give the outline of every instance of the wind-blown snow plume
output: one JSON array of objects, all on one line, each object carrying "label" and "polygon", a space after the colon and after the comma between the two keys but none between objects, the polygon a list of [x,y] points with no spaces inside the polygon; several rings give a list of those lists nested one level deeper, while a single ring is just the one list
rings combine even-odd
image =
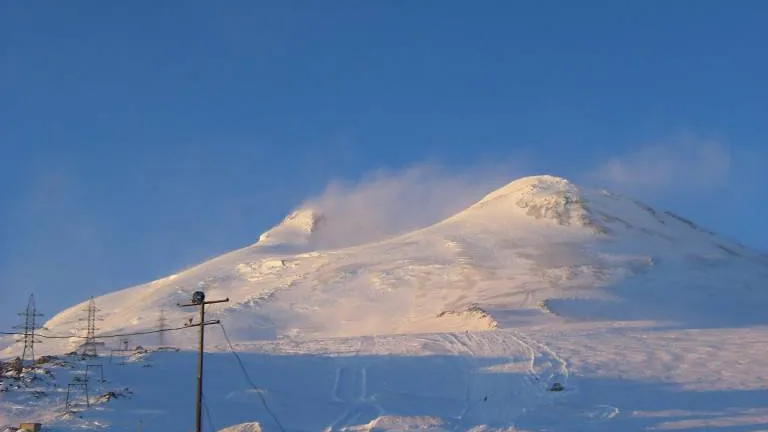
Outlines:
[{"label": "wind-blown snow plume", "polygon": [[[381,174],[352,186],[336,185],[311,204],[329,213],[327,217],[310,207],[293,213],[254,244],[161,279],[98,297],[100,335],[133,333],[132,341],[151,350],[126,356],[124,364],[105,364],[112,388],[128,388],[132,397],[93,407],[82,416],[62,417],[61,385],[88,361],[60,354],[72,351],[82,340],[65,337],[82,333],[83,304],[64,310],[45,323],[46,332],[66,338],[46,340],[40,350],[71,363],[65,367],[50,363],[51,375],[32,386],[3,393],[5,416],[50,419],[57,430],[131,430],[138,419],[161,430],[185,429],[190,399],[176,396],[192,392],[197,332],[182,328],[167,334],[167,343],[181,351],[153,351],[156,334],[136,334],[156,329],[158,312],[165,311],[169,325],[182,325],[194,314],[173,306],[188,299],[202,288],[210,298],[228,297],[229,303],[209,307],[209,318],[220,320],[222,328],[207,332],[209,370],[216,371],[217,385],[206,388],[206,403],[215,418],[237,425],[228,431],[258,431],[255,420],[268,429],[348,431],[459,430],[625,430],[658,429],[681,424],[700,430],[729,425],[761,427],[768,418],[768,410],[755,411],[755,400],[764,400],[765,356],[753,347],[765,345],[767,293],[762,288],[768,272],[763,256],[706,230],[683,217],[606,190],[586,188],[550,174],[520,178],[494,190],[479,192],[472,205],[428,227],[384,240],[336,250],[317,250],[315,238],[329,228],[359,241],[367,228],[404,229],[415,220],[394,218],[411,209],[424,222],[440,213],[425,213],[421,200],[437,203],[447,212],[485,176],[438,176],[448,189],[430,184],[438,173],[416,169],[402,173]],[[242,368],[234,367],[229,350],[237,351]],[[261,371],[256,385],[250,381],[248,370]],[[679,404],[683,399],[705,402],[687,406]]]},{"label": "wind-blown snow plume", "polygon": [[608,182],[614,185],[632,188],[657,189],[672,187],[676,189],[687,188],[715,187],[727,182],[731,169],[731,158],[727,147],[723,142],[716,140],[701,140],[691,137],[684,137],[679,139],[649,144],[632,153],[609,159],[596,170],[593,177],[602,182]]},{"label": "wind-blown snow plume", "polygon": [[320,196],[305,201],[299,209],[312,209],[323,218],[322,225],[314,234],[314,243],[321,247],[338,247],[374,241],[429,225],[455,213],[482,198],[488,191],[506,183],[510,177],[514,177],[509,168],[494,166],[474,167],[457,171],[426,164],[414,166],[401,171],[380,170],[369,174],[356,183],[340,181],[330,183]]}]

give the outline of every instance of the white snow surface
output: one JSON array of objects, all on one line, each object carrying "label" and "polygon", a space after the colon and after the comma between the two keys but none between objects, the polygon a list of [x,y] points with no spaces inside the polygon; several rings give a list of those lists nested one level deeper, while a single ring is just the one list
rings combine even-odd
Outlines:
[{"label": "white snow surface", "polygon": [[[230,302],[209,306],[207,318],[221,320],[261,394],[247,382],[218,325],[207,329],[206,382],[207,428],[233,426],[226,431],[277,430],[304,431],[495,431],[768,430],[768,287],[768,260],[766,256],[702,229],[689,220],[610,192],[583,188],[551,175],[518,179],[443,222],[394,238],[342,249],[317,251],[311,240],[323,217],[313,210],[297,211],[250,246],[162,279],[99,297],[99,336],[156,329],[162,308],[170,327],[181,327],[195,312],[176,304],[188,302],[193,291],[204,290],[209,300],[228,297]],[[194,406],[196,328],[166,332],[165,343],[181,351],[155,351],[143,354],[116,353],[85,361],[69,356],[59,366],[44,366],[52,375],[0,393],[0,418],[8,422],[39,419],[55,431],[92,430],[135,431],[139,421],[147,430],[192,431]],[[103,363],[108,382],[93,384],[93,390],[128,389],[127,396],[79,408],[75,416],[63,414],[67,384],[86,364]],[[74,350],[81,340],[86,299],[48,320],[44,334],[71,335],[72,339],[48,339],[37,347],[39,353],[60,354]],[[131,337],[131,345],[157,346],[157,334]],[[20,347],[5,339],[4,357],[17,355]],[[564,392],[549,391],[555,382],[564,386]],[[263,407],[260,394],[269,405],[272,415]],[[5,388],[17,381],[4,379]],[[104,339],[112,347],[119,340]]]},{"label": "white snow surface", "polygon": [[256,245],[261,247],[270,246],[275,246],[305,248],[311,246],[318,229],[324,219],[323,215],[314,209],[300,209],[292,213],[283,220],[280,224],[264,233],[260,237]]}]

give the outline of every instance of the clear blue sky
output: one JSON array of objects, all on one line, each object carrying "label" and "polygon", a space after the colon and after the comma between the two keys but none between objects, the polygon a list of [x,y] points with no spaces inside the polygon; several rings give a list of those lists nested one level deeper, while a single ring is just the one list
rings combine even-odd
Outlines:
[{"label": "clear blue sky", "polygon": [[498,161],[517,161],[530,173],[548,172],[590,183],[602,183],[685,215],[718,232],[756,248],[768,250],[766,171],[762,168],[768,154],[768,3],[760,1],[516,1],[214,1],[154,1],[2,2],[0,8],[0,288],[5,297],[2,312],[23,308],[27,293],[35,292],[47,315],[87,297],[159,277],[206,258],[249,243],[303,199],[318,194],[332,178],[354,180],[377,168],[400,169],[427,161],[451,171]]}]

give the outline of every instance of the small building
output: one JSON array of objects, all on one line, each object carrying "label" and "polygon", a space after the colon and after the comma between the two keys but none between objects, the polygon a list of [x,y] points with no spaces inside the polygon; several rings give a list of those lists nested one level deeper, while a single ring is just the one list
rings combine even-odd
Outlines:
[{"label": "small building", "polygon": [[40,423],[21,423],[20,426],[19,432],[40,432],[42,428],[42,424]]}]

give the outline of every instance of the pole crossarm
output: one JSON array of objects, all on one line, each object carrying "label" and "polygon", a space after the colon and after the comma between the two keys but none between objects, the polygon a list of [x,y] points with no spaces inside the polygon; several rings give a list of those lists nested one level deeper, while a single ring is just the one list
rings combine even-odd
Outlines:
[{"label": "pole crossarm", "polygon": [[186,327],[200,327],[204,326],[220,324],[220,320],[209,320],[202,323],[195,323],[187,325],[184,326]]},{"label": "pole crossarm", "polygon": [[178,304],[179,307],[187,307],[200,306],[201,304],[205,305],[229,302],[229,297],[224,299],[207,301],[207,300],[200,303],[191,302],[189,303],[182,304]]}]

